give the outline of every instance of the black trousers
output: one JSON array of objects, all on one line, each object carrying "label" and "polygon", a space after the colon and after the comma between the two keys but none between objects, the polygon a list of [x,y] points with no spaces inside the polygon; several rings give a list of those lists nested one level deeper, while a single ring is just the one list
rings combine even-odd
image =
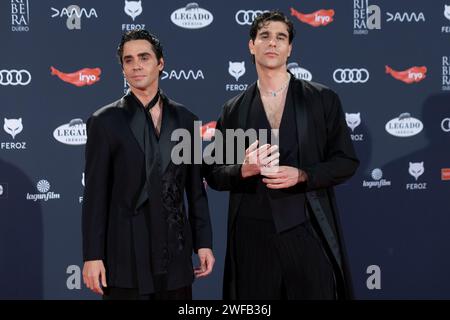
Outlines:
[{"label": "black trousers", "polygon": [[174,290],[166,291],[145,295],[140,295],[137,289],[122,288],[112,287],[103,288],[104,293],[103,300],[192,300],[192,286],[187,286]]},{"label": "black trousers", "polygon": [[280,300],[284,299],[301,300],[326,300],[336,299],[334,273],[333,268],[320,242],[313,233],[311,223],[308,221],[277,235],[273,222],[269,220],[261,220],[245,217],[238,217],[236,223],[236,231],[235,238],[237,274],[237,295],[239,300]]}]

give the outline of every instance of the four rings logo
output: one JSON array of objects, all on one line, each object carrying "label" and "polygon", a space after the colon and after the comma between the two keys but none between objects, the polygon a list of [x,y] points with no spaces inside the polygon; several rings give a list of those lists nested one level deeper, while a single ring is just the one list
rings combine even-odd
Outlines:
[{"label": "four rings logo", "polygon": [[0,84],[4,86],[11,85],[13,86],[20,85],[24,86],[29,84],[31,81],[31,75],[29,71],[23,69],[21,70],[17,70],[13,69],[11,70],[0,70]]},{"label": "four rings logo", "polygon": [[363,68],[358,69],[354,68],[348,68],[342,69],[340,68],[335,70],[333,74],[333,78],[336,83],[366,83],[369,79],[369,73],[367,69]]},{"label": "four rings logo", "polygon": [[254,19],[259,15],[265,12],[268,12],[268,10],[240,10],[236,12],[235,18],[236,22],[240,25],[251,25]]}]

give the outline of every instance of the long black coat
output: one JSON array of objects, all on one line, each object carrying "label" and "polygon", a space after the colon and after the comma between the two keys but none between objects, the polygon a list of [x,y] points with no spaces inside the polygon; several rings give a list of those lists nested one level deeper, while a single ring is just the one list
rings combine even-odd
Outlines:
[{"label": "long black coat", "polygon": [[[138,288],[141,294],[153,293],[154,289],[151,271],[148,218],[149,206],[146,178],[148,169],[145,164],[144,141],[145,113],[129,100],[134,98],[129,94],[121,99],[96,111],[87,123],[88,138],[86,148],[85,187],[82,216],[83,260],[103,260],[106,268],[108,286],[127,288]],[[171,135],[174,129],[185,128],[194,137],[194,122],[197,118],[185,108],[162,95],[163,111],[160,139],[162,186],[168,199],[163,199],[163,205],[173,212],[176,218],[172,227],[177,229],[178,233],[169,238],[169,250],[171,257],[168,273],[168,289],[174,289],[191,284],[193,280],[192,251],[201,248],[212,248],[212,233],[208,205],[201,172],[201,165],[175,164],[171,161],[171,151],[176,142],[171,142]],[[188,216],[187,218],[184,199],[185,192],[188,200]]]},{"label": "long black coat", "polygon": [[[335,267],[337,278],[339,298],[352,298],[352,288],[340,223],[334,193],[332,187],[349,179],[355,172],[359,164],[352,143],[339,98],[331,89],[319,84],[292,78],[289,90],[294,90],[294,106],[299,145],[299,169],[303,170],[308,174],[309,180],[298,188],[303,188],[307,199],[307,214],[312,218],[317,232]],[[227,249],[224,279],[224,299],[236,299],[236,264],[233,245],[234,224],[242,197],[240,169],[241,164],[214,164],[207,167],[206,179],[209,185],[216,190],[230,190]],[[256,85],[252,84],[246,91],[230,100],[225,104],[221,115],[217,122],[216,130],[223,133],[228,129],[245,129],[252,99],[255,95]],[[297,216],[288,214],[282,217],[281,225],[286,229],[295,226],[298,222]],[[227,144],[224,133],[224,147]]]}]

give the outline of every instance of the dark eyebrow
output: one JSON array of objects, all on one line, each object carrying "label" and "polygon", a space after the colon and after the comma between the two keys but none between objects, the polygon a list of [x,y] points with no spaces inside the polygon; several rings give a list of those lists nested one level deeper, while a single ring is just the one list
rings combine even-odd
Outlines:
[{"label": "dark eyebrow", "polygon": [[142,52],[144,53],[140,53],[139,52],[138,57],[144,57],[149,56],[152,54],[148,52]]},{"label": "dark eyebrow", "polygon": [[[275,35],[278,36],[282,36],[286,38],[289,36],[284,32],[279,32]],[[263,31],[259,33],[260,36],[264,35],[268,35],[269,33],[269,31]]]},{"label": "dark eyebrow", "polygon": [[[143,57],[149,56],[152,54],[148,52],[142,52],[144,53],[140,53],[139,52],[138,57],[142,58]],[[133,58],[133,56],[131,55],[127,55],[123,57],[123,60],[130,59],[128,58]]]}]

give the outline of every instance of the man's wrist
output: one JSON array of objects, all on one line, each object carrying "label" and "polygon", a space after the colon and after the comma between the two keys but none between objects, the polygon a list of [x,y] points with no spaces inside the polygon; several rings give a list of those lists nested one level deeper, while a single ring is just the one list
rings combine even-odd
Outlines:
[{"label": "man's wrist", "polygon": [[300,169],[298,169],[299,172],[298,183],[306,182],[308,180],[308,176],[306,172]]},{"label": "man's wrist", "polygon": [[248,165],[247,163],[243,163],[241,166],[240,171],[241,178],[245,178],[244,179],[250,176],[251,176],[251,173],[250,175],[248,171],[249,167],[248,169]]}]

